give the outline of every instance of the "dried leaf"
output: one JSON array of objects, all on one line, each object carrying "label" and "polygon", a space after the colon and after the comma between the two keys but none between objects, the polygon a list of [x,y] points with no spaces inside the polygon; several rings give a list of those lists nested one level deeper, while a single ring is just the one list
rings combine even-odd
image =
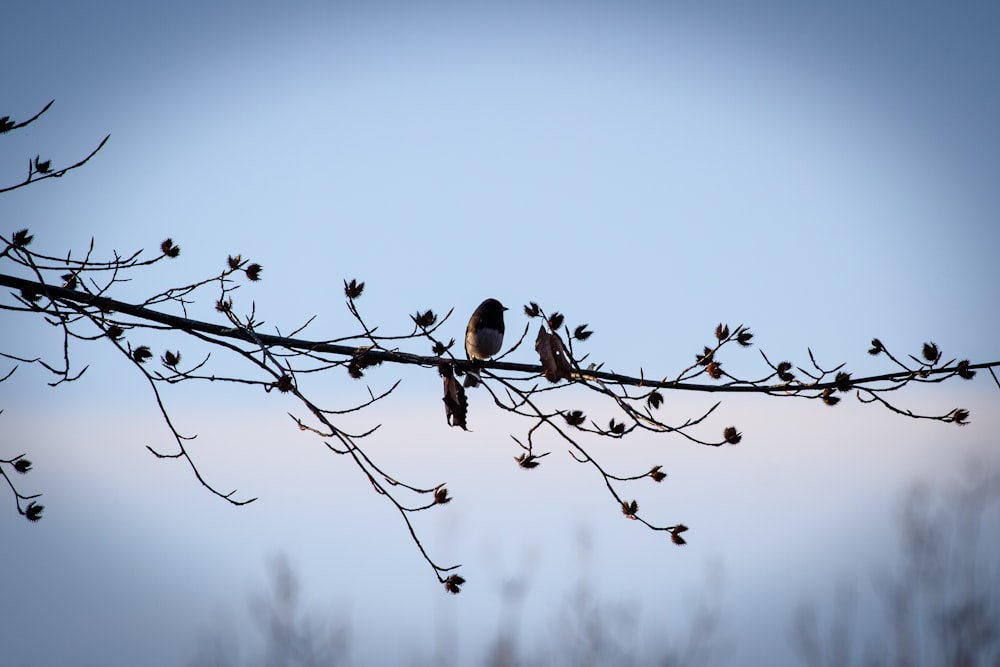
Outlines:
[{"label": "dried leaf", "polygon": [[357,282],[354,278],[349,282],[344,280],[344,289],[346,297],[352,300],[358,298],[362,293],[365,286],[365,282]]},{"label": "dried leaf", "polygon": [[573,335],[574,338],[578,340],[583,341],[589,338],[594,332],[586,330],[586,323],[575,328]]},{"label": "dried leaf", "polygon": [[168,238],[162,242],[160,247],[162,254],[170,258],[175,258],[179,256],[180,248],[173,243],[172,239]]},{"label": "dried leaf", "polygon": [[526,453],[522,453],[521,455],[515,458],[519,466],[525,469],[531,469],[536,468],[539,464],[536,456]]},{"label": "dried leaf", "polygon": [[260,273],[262,270],[262,266],[257,263],[253,263],[246,268],[245,272],[249,280],[254,281],[260,281]]},{"label": "dried leaf", "polygon": [[638,505],[636,501],[632,500],[631,502],[623,501],[621,504],[622,513],[629,519],[635,520],[638,509]]},{"label": "dried leaf", "polygon": [[25,285],[20,290],[20,294],[21,298],[28,302],[35,303],[41,299],[41,294],[32,286]]},{"label": "dried leaf", "polygon": [[446,410],[446,418],[449,425],[458,427],[468,431],[466,421],[468,408],[467,397],[463,388],[454,375],[449,364],[441,364],[438,371],[442,374],[444,393],[443,400]]},{"label": "dried leaf", "polygon": [[45,506],[38,504],[34,501],[30,501],[25,510],[24,514],[29,521],[34,522],[39,521]]},{"label": "dried leaf", "polygon": [[418,327],[425,329],[431,327],[437,320],[437,316],[430,309],[422,313],[418,312],[410,317]]},{"label": "dried leaf", "polygon": [[850,373],[842,372],[838,372],[835,378],[835,383],[838,390],[843,393],[849,392],[851,389],[851,377]]},{"label": "dried leaf", "polygon": [[36,155],[36,158],[34,159],[35,171],[41,174],[46,174],[50,172],[51,160],[40,161],[40,156]]},{"label": "dried leaf", "polygon": [[572,366],[569,360],[569,355],[561,339],[558,334],[547,332],[544,327],[540,326],[538,335],[536,339],[535,348],[538,353],[543,370],[543,375],[552,383],[556,383],[563,379],[569,379],[573,371]]},{"label": "dried leaf", "polygon": [[21,248],[30,244],[33,239],[32,235],[28,234],[28,229],[22,229],[14,233],[12,239],[12,245],[17,248]]},{"label": "dried leaf", "polygon": [[294,388],[293,378],[287,374],[283,374],[272,386],[276,387],[280,393],[287,393]]},{"label": "dried leaf", "polygon": [[448,350],[452,348],[455,342],[453,337],[446,345],[440,341],[435,341],[432,347],[432,351],[434,355],[439,357],[444,355]]},{"label": "dried leaf", "polygon": [[465,581],[460,575],[452,574],[447,577],[443,583],[448,593],[457,594],[461,592],[461,586],[464,585]]},{"label": "dried leaf", "polygon": [[363,370],[368,367],[380,365],[382,363],[382,359],[372,356],[369,347],[360,347],[355,350],[351,360],[348,365],[348,372],[350,376],[355,379],[360,379],[363,375]]}]

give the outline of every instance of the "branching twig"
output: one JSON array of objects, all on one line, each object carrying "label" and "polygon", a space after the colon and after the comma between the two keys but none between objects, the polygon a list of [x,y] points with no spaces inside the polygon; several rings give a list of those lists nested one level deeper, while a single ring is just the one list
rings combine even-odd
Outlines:
[{"label": "branching twig", "polygon": [[[147,380],[162,418],[174,439],[176,451],[165,452],[146,446],[156,457],[183,459],[203,486],[235,506],[253,501],[234,497],[235,491],[223,492],[201,474],[189,444],[194,436],[181,434],[161,396],[159,383],[220,382],[246,385],[293,398],[306,410],[306,417],[290,415],[300,430],[318,435],[329,452],[348,457],[376,491],[397,509],[418,551],[447,590],[458,593],[465,579],[433,559],[419,537],[413,515],[451,501],[444,483],[428,486],[402,482],[373,460],[361,442],[380,426],[352,434],[332,421],[343,414],[359,412],[392,395],[400,381],[345,408],[323,407],[310,398],[302,382],[316,373],[345,368],[351,377],[360,378],[373,366],[390,363],[437,369],[444,379],[448,423],[466,428],[469,410],[463,387],[454,379],[475,369],[496,407],[528,423],[523,438],[512,436],[520,452],[514,459],[521,468],[534,469],[549,453],[546,437],[567,444],[572,458],[596,471],[612,499],[624,516],[656,531],[667,531],[676,544],[684,544],[685,524],[660,525],[640,514],[638,502],[623,495],[623,485],[649,478],[658,483],[667,477],[660,463],[639,474],[614,472],[582,438],[624,439],[637,432],[681,436],[690,442],[713,447],[741,442],[742,433],[730,425],[706,438],[704,428],[719,406],[717,401],[702,413],[672,422],[658,416],[666,392],[755,393],[778,397],[801,397],[835,405],[843,393],[854,392],[863,403],[879,403],[894,413],[909,417],[964,424],[970,415],[960,407],[941,415],[919,415],[888,401],[886,397],[913,383],[937,383],[957,376],[969,380],[978,369],[988,369],[996,381],[997,362],[942,361],[940,350],[932,342],[924,346],[922,359],[911,355],[912,363],[903,363],[875,338],[871,354],[885,354],[895,367],[887,373],[855,378],[840,365],[824,368],[809,349],[810,368],[802,368],[785,361],[775,364],[761,351],[766,370],[755,379],[741,379],[722,369],[722,354],[752,345],[749,328],[717,325],[714,342],[695,355],[695,362],[669,380],[604,371],[601,363],[584,367],[575,347],[591,335],[584,324],[571,330],[560,313],[545,314],[536,303],[525,307],[529,320],[519,338],[493,360],[472,362],[453,354],[454,338],[446,343],[437,335],[453,311],[440,318],[430,310],[412,315],[413,331],[401,334],[383,334],[366,322],[357,304],[365,284],[344,281],[347,306],[360,331],[323,342],[297,338],[313,318],[287,336],[263,333],[252,301],[248,316],[236,317],[234,298],[241,277],[256,282],[263,269],[238,255],[229,257],[222,272],[132,303],[110,297],[112,288],[137,270],[180,253],[171,239],[162,242],[158,256],[145,260],[139,252],[105,261],[93,260],[93,241],[81,261],[30,252],[31,236],[22,230],[3,242],[0,258],[29,273],[29,278],[0,273],[0,286],[12,288],[11,301],[0,308],[39,315],[62,332],[61,361],[57,363],[0,352],[6,359],[39,365],[58,378],[52,385],[78,380],[84,371],[70,373],[71,343],[107,339]],[[212,372],[213,354],[200,354],[193,365],[184,364],[179,345],[159,356],[164,371],[147,368],[156,355],[141,339],[145,334],[174,331],[195,344],[236,356],[253,372],[221,375]],[[617,410],[607,425],[565,405],[570,388],[597,395]],[[539,364],[515,363],[502,360],[526,341],[532,317],[543,320],[536,339]],[[223,322],[206,322],[187,317],[187,306],[213,286],[216,309]],[[35,520],[42,508],[17,491],[2,464],[17,466],[20,457],[0,462],[0,471],[15,495],[18,511]],[[397,346],[422,340],[430,341],[433,355],[414,354]],[[181,315],[162,310],[173,306]]]}]

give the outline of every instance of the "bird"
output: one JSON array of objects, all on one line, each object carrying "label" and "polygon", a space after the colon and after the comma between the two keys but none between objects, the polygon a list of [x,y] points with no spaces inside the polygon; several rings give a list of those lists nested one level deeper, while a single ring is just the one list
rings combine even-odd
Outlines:
[{"label": "bird", "polygon": [[[467,326],[465,341],[465,346],[467,358],[472,361],[477,361],[490,359],[501,349],[505,330],[503,316],[504,311],[509,310],[494,298],[488,298],[479,305],[471,316]],[[475,386],[479,378],[478,372],[470,370],[466,382],[466,386]]]}]

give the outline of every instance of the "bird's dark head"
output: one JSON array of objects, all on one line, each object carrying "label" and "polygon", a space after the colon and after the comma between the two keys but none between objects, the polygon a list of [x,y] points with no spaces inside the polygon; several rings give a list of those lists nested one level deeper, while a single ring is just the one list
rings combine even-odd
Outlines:
[{"label": "bird's dark head", "polygon": [[501,312],[509,310],[509,309],[501,304],[501,302],[493,298],[489,298],[484,301],[479,307],[483,309],[488,309]]},{"label": "bird's dark head", "polygon": [[503,331],[503,312],[509,310],[500,303],[497,299],[489,298],[482,302],[475,312],[473,317],[478,320],[479,326],[492,327]]}]

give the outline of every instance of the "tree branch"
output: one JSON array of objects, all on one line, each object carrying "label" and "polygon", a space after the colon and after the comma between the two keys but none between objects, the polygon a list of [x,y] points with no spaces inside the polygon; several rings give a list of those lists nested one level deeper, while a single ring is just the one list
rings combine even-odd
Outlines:
[{"label": "tree branch", "polygon": [[[352,356],[358,353],[359,347],[257,333],[250,339],[243,329],[176,316],[106,297],[24,279],[0,273],[0,285],[43,295],[57,301],[93,306],[107,312],[117,312],[164,325],[172,329],[190,332],[196,331],[220,337],[248,341],[258,340],[266,346]],[[569,379],[584,381],[603,381],[627,386],[714,393],[786,393],[792,391],[838,389],[838,382],[834,380],[809,383],[735,383],[714,385],[673,380],[653,380],[643,377],[596,370],[576,370]],[[896,383],[944,375],[956,375],[961,368],[976,370],[1000,367],[1000,361],[994,361],[917,370],[902,370],[851,379],[851,385],[855,387],[888,382]],[[473,363],[464,359],[419,355],[394,350],[371,349],[364,352],[368,358],[382,362],[433,367],[445,361],[463,372],[473,368]],[[545,371],[542,365],[494,361],[479,361],[477,367],[540,376]],[[398,335],[394,339],[406,338]]]},{"label": "tree branch", "polygon": [[[451,502],[445,483],[418,485],[400,481],[365,451],[364,442],[380,425],[352,434],[333,422],[339,416],[367,409],[393,394],[400,381],[378,394],[368,388],[366,398],[340,410],[322,406],[309,397],[302,383],[314,374],[341,368],[357,380],[372,366],[386,363],[435,368],[442,378],[447,424],[467,430],[468,404],[465,387],[485,386],[496,407],[527,424],[522,438],[511,434],[520,451],[515,460],[523,470],[535,469],[550,452],[543,450],[547,438],[568,444],[570,457],[598,472],[611,498],[624,517],[650,529],[669,533],[674,544],[684,545],[684,523],[664,525],[640,515],[638,502],[622,492],[623,485],[649,478],[658,484],[668,476],[658,464],[639,474],[618,474],[611,463],[596,455],[584,438],[623,439],[637,432],[680,436],[699,445],[715,447],[740,444],[743,434],[732,424],[706,437],[704,431],[719,402],[699,414],[670,423],[656,413],[663,404],[663,391],[757,394],[818,400],[832,407],[849,391],[864,403],[877,403],[898,415],[963,425],[970,414],[960,407],[939,415],[919,415],[886,399],[912,383],[938,383],[956,377],[970,380],[978,369],[987,369],[1000,388],[999,362],[944,361],[935,343],[925,343],[921,355],[892,355],[878,339],[872,339],[871,355],[885,354],[893,371],[855,379],[840,366],[823,368],[809,349],[810,367],[793,366],[788,360],[774,364],[761,352],[766,369],[755,379],[740,379],[723,370],[722,356],[731,350],[750,347],[753,335],[746,326],[717,325],[712,342],[694,355],[694,361],[669,380],[602,371],[602,364],[582,366],[590,355],[578,355],[576,347],[591,335],[586,324],[570,329],[561,313],[546,314],[534,301],[523,307],[528,320],[520,337],[490,360],[474,362],[454,356],[455,338],[446,343],[437,334],[453,311],[440,318],[430,310],[410,314],[414,329],[397,335],[383,334],[363,317],[357,303],[365,283],[344,280],[346,305],[360,331],[335,339],[316,341],[299,338],[313,318],[287,336],[261,333],[253,304],[248,315],[236,316],[233,298],[241,276],[252,282],[260,280],[262,266],[230,255],[222,272],[128,303],[110,297],[111,290],[137,270],[179,255],[181,249],[169,238],[160,243],[160,254],[143,260],[141,251],[103,261],[95,259],[93,238],[81,259],[32,252],[28,229],[0,238],[0,257],[29,278],[0,273],[0,285],[15,290],[0,310],[37,315],[61,332],[60,361],[0,352],[5,359],[38,365],[56,377],[53,386],[78,380],[86,369],[71,373],[71,345],[106,340],[149,382],[161,417],[173,436],[176,449],[165,453],[146,445],[156,457],[184,460],[202,486],[235,506],[250,502],[223,491],[203,476],[188,444],[195,436],[182,434],[161,396],[160,385],[196,381],[240,384],[295,399],[308,415],[304,417],[288,413],[300,430],[319,437],[327,451],[350,460],[376,491],[397,509],[416,548],[448,592],[459,593],[465,581],[454,569],[436,562],[419,537],[414,514]],[[157,356],[140,338],[164,332],[181,332],[194,344],[234,355],[249,372],[212,374],[212,352],[195,355],[196,364],[183,363],[180,349],[172,347],[158,357],[164,370],[151,370],[147,364]],[[0,475],[14,494],[17,511],[33,522],[40,518],[43,507],[17,489],[11,473],[26,474],[32,466],[22,455],[0,461]],[[561,403],[571,388],[596,395],[616,410],[607,425]],[[82,167],[105,146],[110,134],[84,159],[58,170],[39,156],[29,161],[26,181],[0,190],[0,194]],[[188,305],[209,289],[216,289],[215,307],[225,323],[206,322],[188,318]],[[513,363],[503,360],[526,342],[535,318],[540,320],[534,346],[539,364]],[[22,123],[0,117],[0,134],[33,123],[52,106],[52,102]],[[429,342],[432,356],[400,351],[399,343]],[[11,381],[16,365],[0,377],[0,382]],[[158,311],[154,306],[175,308],[181,315]]]}]

